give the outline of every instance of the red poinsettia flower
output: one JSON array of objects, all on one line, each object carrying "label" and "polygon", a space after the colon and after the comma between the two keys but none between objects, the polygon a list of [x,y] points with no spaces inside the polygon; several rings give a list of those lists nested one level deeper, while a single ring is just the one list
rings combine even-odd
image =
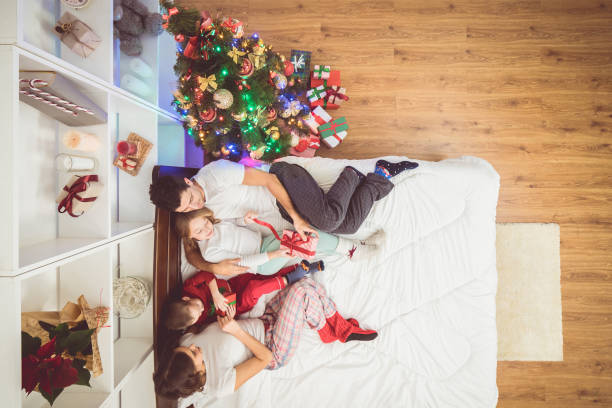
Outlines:
[{"label": "red poinsettia flower", "polygon": [[75,383],[78,378],[78,373],[77,369],[73,367],[71,359],[65,359],[55,353],[55,337],[39,348],[35,355],[29,355],[22,359],[22,386],[29,395],[39,383],[39,388],[48,394],[52,394],[53,389],[64,388]]}]

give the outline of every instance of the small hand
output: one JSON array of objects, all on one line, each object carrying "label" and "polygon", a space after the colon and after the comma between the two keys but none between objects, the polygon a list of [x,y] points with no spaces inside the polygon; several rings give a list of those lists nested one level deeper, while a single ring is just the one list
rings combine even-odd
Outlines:
[{"label": "small hand", "polygon": [[211,272],[215,274],[221,275],[232,276],[241,274],[246,272],[249,268],[245,266],[238,265],[240,258],[236,258],[232,259],[227,259],[218,263],[213,265]]},{"label": "small hand", "polygon": [[234,305],[230,305],[228,308],[228,312],[225,316],[221,317],[222,316],[217,316],[217,320],[220,327],[223,331],[231,334],[236,332],[236,331],[240,330],[240,327],[234,319],[235,314],[236,310]]},{"label": "small hand", "polygon": [[271,259],[283,257],[291,258],[292,256],[290,253],[290,249],[286,248],[280,248],[280,249],[268,252],[268,258]]},{"label": "small hand", "polygon": [[254,223],[254,219],[257,218],[258,214],[253,211],[248,211],[244,217],[244,221],[247,225],[248,224]]},{"label": "small hand", "polygon": [[303,240],[307,240],[307,233],[310,233],[318,237],[318,233],[310,224],[300,217],[296,217],[293,224],[295,229]]},{"label": "small hand", "polygon": [[223,295],[218,292],[212,295],[213,299],[213,302],[215,306],[216,310],[226,313],[230,307],[231,306],[227,305],[227,300]]}]

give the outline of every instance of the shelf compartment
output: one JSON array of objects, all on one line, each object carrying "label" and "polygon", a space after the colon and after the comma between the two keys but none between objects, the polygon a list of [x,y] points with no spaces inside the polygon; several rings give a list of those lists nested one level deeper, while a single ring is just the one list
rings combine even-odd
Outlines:
[{"label": "shelf compartment", "polygon": [[109,123],[111,130],[111,157],[113,158],[117,155],[116,146],[119,141],[127,139],[128,135],[133,132],[151,142],[153,146],[148,155],[137,176],[133,176],[113,166],[111,181],[111,233],[113,237],[120,235],[131,229],[137,229],[152,225],[154,218],[154,207],[148,199],[148,191],[151,180],[152,169],[157,164],[157,113],[130,101],[126,98],[112,95],[109,113]]},{"label": "shelf compartment", "polygon": [[[76,302],[81,293],[85,296],[91,307],[101,305],[108,306],[112,305],[111,270],[111,247],[92,251],[92,253],[58,267],[48,267],[26,278],[21,281],[21,312],[40,311],[51,311],[60,310],[69,301]],[[66,388],[55,402],[54,407],[101,406],[109,398],[113,391],[113,342],[112,328],[104,327],[98,332],[98,344],[104,372],[99,376],[90,380],[91,388],[75,385]],[[22,405],[25,408],[49,406],[39,393],[34,392],[28,396],[22,391]],[[113,326],[112,312],[107,325]],[[20,338],[17,332],[15,338]]]},{"label": "shelf compartment", "polygon": [[[84,248],[89,248],[105,240],[110,234],[109,220],[110,214],[108,193],[109,153],[105,146],[109,144],[108,125],[104,124],[89,126],[69,127],[23,102],[19,102],[18,106],[16,147],[18,160],[15,165],[20,181],[17,185],[18,194],[19,244],[19,270],[26,270],[57,260],[75,253]],[[87,174],[98,174],[100,182],[104,186],[93,206],[82,216],[75,218],[68,215],[58,213],[56,199],[61,189],[70,178],[72,174],[85,175],[85,173],[68,173],[55,171],[55,156],[60,153],[76,154],[95,158],[98,164],[97,169]],[[70,80],[79,90],[105,111],[108,111],[108,92],[70,77],[65,72],[21,54],[19,58],[19,69],[27,71],[54,71]],[[82,152],[66,148],[62,142],[63,135],[72,129],[96,135],[100,141],[101,148],[94,152]]]},{"label": "shelf compartment", "polygon": [[[54,57],[58,60],[62,60],[109,83],[112,79],[112,19],[113,1],[103,1],[91,0],[87,6],[80,9],[72,9],[59,0],[24,0],[18,2],[20,9],[18,15],[23,19],[17,23],[21,25],[17,41],[37,54]],[[53,31],[56,21],[67,11],[72,14],[89,26],[101,39],[99,46],[86,58],[82,58],[62,43]]]},{"label": "shelf compartment", "polygon": [[[116,389],[121,389],[151,352],[153,345],[153,325],[152,298],[148,307],[139,317],[128,319],[115,316],[114,337],[114,383]],[[116,278],[129,276],[138,278],[148,283],[152,290],[153,276],[153,244],[154,232],[150,231],[123,240],[112,249],[112,263]]]}]

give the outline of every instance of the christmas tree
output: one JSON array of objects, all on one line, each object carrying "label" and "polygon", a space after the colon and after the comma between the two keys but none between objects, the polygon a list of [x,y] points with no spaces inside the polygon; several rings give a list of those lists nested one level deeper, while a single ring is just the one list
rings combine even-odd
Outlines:
[{"label": "christmas tree", "polygon": [[174,69],[178,79],[173,104],[183,119],[184,128],[196,143],[214,156],[238,160],[247,152],[254,159],[270,160],[286,155],[287,150],[305,132],[298,117],[310,111],[304,94],[305,85],[300,78],[291,76],[294,67],[285,57],[273,51],[256,33],[249,36],[245,35],[243,23],[230,17],[212,18],[208,12],[182,8],[164,0],[160,2],[166,10],[163,16],[165,29],[172,34],[177,42],[177,59]]}]

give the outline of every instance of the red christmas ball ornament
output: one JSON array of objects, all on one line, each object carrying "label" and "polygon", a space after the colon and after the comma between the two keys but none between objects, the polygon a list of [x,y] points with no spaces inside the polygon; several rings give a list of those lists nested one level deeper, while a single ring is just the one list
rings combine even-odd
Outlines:
[{"label": "red christmas ball ornament", "polygon": [[254,66],[251,61],[247,58],[242,58],[241,68],[238,73],[241,76],[246,78],[253,74],[254,70]]},{"label": "red christmas ball ornament", "polygon": [[289,61],[285,60],[284,63],[284,73],[286,77],[291,76],[294,72],[294,68],[293,64]]},{"label": "red christmas ball ornament", "polygon": [[217,115],[216,109],[212,108],[209,108],[205,111],[200,112],[200,118],[206,123],[210,123],[214,121]]},{"label": "red christmas ball ornament", "polygon": [[270,121],[275,120],[277,117],[277,113],[275,109],[273,108],[269,108],[267,112],[267,119]]},{"label": "red christmas ball ornament", "polygon": [[174,38],[175,38],[175,41],[179,42],[183,42],[185,40],[185,36],[182,34],[176,34]]}]

